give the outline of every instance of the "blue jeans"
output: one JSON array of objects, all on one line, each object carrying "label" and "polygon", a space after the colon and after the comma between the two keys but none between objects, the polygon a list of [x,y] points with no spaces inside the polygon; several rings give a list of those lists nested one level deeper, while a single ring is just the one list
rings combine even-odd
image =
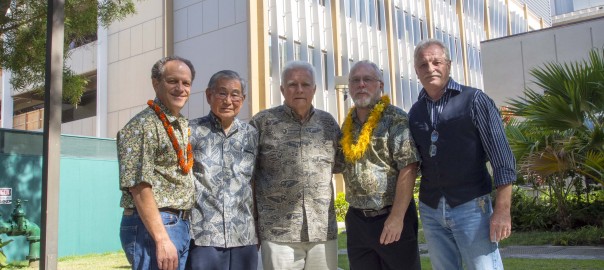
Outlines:
[{"label": "blue jeans", "polygon": [[[158,269],[156,254],[156,247],[154,242],[137,212],[130,215],[122,215],[120,231],[120,239],[127,258],[133,270],[137,270]],[[160,212],[163,223],[169,236],[176,248],[179,255],[179,269],[183,270],[188,256],[190,238],[189,233],[189,221],[183,220],[176,215],[164,212]]]},{"label": "blue jeans", "polygon": [[499,253],[497,243],[490,242],[490,219],[492,212],[492,205],[490,195],[486,194],[453,208],[446,203],[444,196],[440,200],[436,210],[421,202],[419,204],[420,216],[426,240],[433,269],[438,270],[463,269],[462,262],[469,269],[503,269],[502,261]]}]

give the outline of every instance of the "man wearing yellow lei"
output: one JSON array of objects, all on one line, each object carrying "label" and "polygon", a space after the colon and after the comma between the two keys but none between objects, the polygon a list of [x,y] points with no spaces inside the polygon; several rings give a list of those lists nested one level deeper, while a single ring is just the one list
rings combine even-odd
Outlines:
[{"label": "man wearing yellow lei", "polygon": [[408,119],[407,114],[401,109],[390,104],[388,96],[383,95],[383,76],[377,65],[369,61],[361,61],[354,64],[349,73],[349,90],[355,105],[348,114],[342,128],[343,136],[340,142],[344,158],[340,161],[344,166],[344,178],[346,186],[346,200],[351,204],[346,216],[347,245],[350,269],[420,269],[420,264],[417,237],[418,219],[413,194],[419,157],[409,132]]}]

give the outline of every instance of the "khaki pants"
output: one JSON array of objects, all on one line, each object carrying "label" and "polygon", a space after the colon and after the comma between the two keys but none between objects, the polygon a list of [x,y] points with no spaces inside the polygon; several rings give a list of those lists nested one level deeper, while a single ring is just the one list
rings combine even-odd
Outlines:
[{"label": "khaki pants", "polygon": [[275,242],[263,240],[261,245],[262,263],[265,270],[275,269],[280,270],[337,270],[337,240],[332,240],[320,242],[299,242],[295,243]]}]

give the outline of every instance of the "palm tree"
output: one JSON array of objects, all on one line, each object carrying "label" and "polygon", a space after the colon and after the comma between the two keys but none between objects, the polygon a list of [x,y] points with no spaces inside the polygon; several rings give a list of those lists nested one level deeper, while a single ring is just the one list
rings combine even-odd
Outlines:
[{"label": "palm tree", "polygon": [[558,206],[559,222],[562,227],[569,226],[567,198],[573,187],[589,178],[604,185],[604,50],[591,50],[588,61],[580,61],[572,63],[550,63],[530,71],[541,91],[526,89],[523,97],[510,99],[507,112],[512,116],[505,127],[510,144],[519,164],[519,170],[523,175],[535,180],[536,185],[546,184]]}]

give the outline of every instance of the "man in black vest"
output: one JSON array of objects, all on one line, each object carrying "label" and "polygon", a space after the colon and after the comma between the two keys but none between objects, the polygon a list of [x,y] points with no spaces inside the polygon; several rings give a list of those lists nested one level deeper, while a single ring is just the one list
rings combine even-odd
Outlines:
[{"label": "man in black vest", "polygon": [[[449,77],[451,65],[448,48],[441,41],[430,39],[419,43],[415,49],[414,62],[416,73],[424,88],[420,92],[418,99],[409,112],[411,133],[421,157],[420,214],[433,269],[463,269],[463,264],[469,269],[504,269],[498,249],[498,241],[507,238],[511,233],[511,217],[510,212],[512,185],[516,178],[514,157],[506,139],[500,115],[493,101],[480,90],[459,84]],[[494,178],[497,194],[494,207],[490,195]],[[489,160],[493,169],[493,179],[489,173],[486,164]]]}]

